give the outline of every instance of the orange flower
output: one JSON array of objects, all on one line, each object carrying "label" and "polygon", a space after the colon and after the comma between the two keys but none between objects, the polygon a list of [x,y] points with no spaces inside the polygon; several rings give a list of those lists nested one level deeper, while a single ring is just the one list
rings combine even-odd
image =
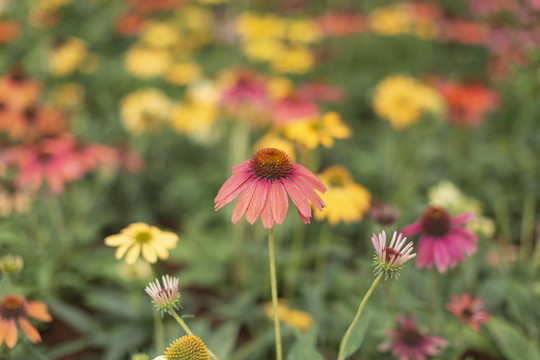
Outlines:
[{"label": "orange flower", "polygon": [[114,27],[116,33],[123,36],[128,36],[137,34],[141,28],[145,20],[145,17],[139,14],[133,12],[131,13],[127,13],[120,16],[115,20]]},{"label": "orange flower", "polygon": [[16,38],[19,33],[20,29],[20,26],[18,22],[12,21],[0,20],[0,44],[7,44],[11,42]]},{"label": "orange flower", "polygon": [[38,331],[29,323],[28,316],[43,321],[50,322],[52,318],[48,311],[47,306],[43,303],[39,301],[34,301],[28,302],[21,296],[14,294],[9,294],[0,299],[0,343],[1,345],[4,341],[9,348],[13,348],[17,342],[17,329],[15,320],[18,320],[20,327],[27,337],[34,343],[40,342],[41,338]]}]

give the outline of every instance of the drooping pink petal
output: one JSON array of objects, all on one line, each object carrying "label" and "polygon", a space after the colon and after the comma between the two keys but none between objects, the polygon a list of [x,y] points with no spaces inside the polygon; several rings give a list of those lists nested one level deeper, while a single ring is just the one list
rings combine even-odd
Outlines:
[{"label": "drooping pink petal", "polygon": [[422,222],[419,220],[401,229],[400,231],[403,235],[404,236],[409,236],[418,232],[422,229]]},{"label": "drooping pink petal", "polygon": [[260,179],[255,188],[253,196],[249,205],[246,212],[246,220],[252,225],[260,215],[266,203],[267,196],[270,183],[267,179]]},{"label": "drooping pink petal", "polygon": [[467,229],[459,227],[457,227],[452,229],[452,233],[461,235],[463,237],[467,239],[471,243],[475,244],[478,240],[478,238],[474,233]]},{"label": "drooping pink petal", "polygon": [[437,268],[440,273],[444,273],[446,271],[447,265],[446,250],[443,245],[441,241],[437,241],[434,243],[433,250],[435,264]]},{"label": "drooping pink petal", "polygon": [[308,200],[303,194],[296,184],[292,181],[286,178],[283,178],[282,181],[288,193],[296,207],[300,215],[304,217],[309,219],[311,216],[311,208]]},{"label": "drooping pink petal", "polygon": [[416,264],[417,267],[428,267],[432,265],[433,261],[433,245],[436,240],[431,237],[425,235],[420,238],[417,249],[417,255],[418,253]]},{"label": "drooping pink petal", "polygon": [[238,165],[234,166],[231,167],[231,172],[233,175],[236,174],[245,172],[249,170],[250,169],[251,159],[243,162]]},{"label": "drooping pink petal", "polygon": [[264,206],[260,216],[262,224],[265,229],[269,229],[273,227],[274,221],[270,197],[270,193],[271,185],[269,185],[267,197],[266,202]]},{"label": "drooping pink petal", "polygon": [[285,218],[288,210],[288,199],[287,194],[283,185],[279,180],[276,180],[272,183],[269,196],[271,205],[272,213],[274,220],[277,224],[281,225]]},{"label": "drooping pink petal", "polygon": [[235,223],[242,217],[246,210],[254,194],[255,188],[258,182],[256,179],[251,179],[245,190],[243,192],[237,202],[233,211],[231,222]]},{"label": "drooping pink petal", "polygon": [[319,211],[323,211],[325,204],[319,196],[313,189],[311,185],[301,177],[297,176],[292,178],[293,180],[304,195]]},{"label": "drooping pink petal", "polygon": [[461,224],[466,222],[474,218],[475,215],[472,213],[464,213],[452,218],[451,221],[451,225],[453,226]]},{"label": "drooping pink petal", "polygon": [[302,177],[317,190],[322,193],[326,192],[326,188],[324,185],[313,173],[303,166],[298,164],[294,164],[293,169],[294,175],[297,175]]},{"label": "drooping pink petal", "polygon": [[216,211],[236,198],[242,191],[245,187],[246,183],[249,181],[250,177],[242,173],[233,175],[223,184],[214,200],[215,204],[215,209]]}]

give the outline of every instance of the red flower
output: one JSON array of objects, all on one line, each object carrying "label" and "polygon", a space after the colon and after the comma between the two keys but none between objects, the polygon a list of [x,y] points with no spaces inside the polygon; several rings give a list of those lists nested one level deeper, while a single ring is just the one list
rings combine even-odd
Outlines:
[{"label": "red flower", "polygon": [[457,318],[461,320],[462,324],[469,324],[477,332],[480,328],[480,323],[486,323],[489,319],[489,313],[484,308],[481,298],[477,297],[473,300],[469,293],[463,293],[460,298],[454,294],[451,298],[451,302],[446,305],[447,309]]}]

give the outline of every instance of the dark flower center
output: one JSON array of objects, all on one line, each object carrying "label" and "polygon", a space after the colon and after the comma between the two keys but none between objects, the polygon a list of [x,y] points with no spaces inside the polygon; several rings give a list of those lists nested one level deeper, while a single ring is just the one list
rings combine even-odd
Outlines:
[{"label": "dark flower center", "polygon": [[466,320],[470,320],[473,316],[474,315],[473,311],[469,308],[464,308],[462,312],[462,317]]},{"label": "dark flower center", "polygon": [[448,234],[450,230],[450,223],[451,219],[449,214],[444,208],[437,206],[429,206],[424,212],[421,219],[422,227],[422,231],[427,234],[436,237],[442,237]]},{"label": "dark flower center", "polygon": [[150,233],[146,231],[142,231],[138,233],[137,233],[135,237],[135,240],[140,243],[145,243],[149,241],[151,237]]},{"label": "dark flower center", "polygon": [[395,258],[398,258],[402,256],[402,254],[398,251],[394,250],[396,249],[386,247],[386,257],[385,262],[389,263],[388,262],[394,257],[395,254]]},{"label": "dark flower center", "polygon": [[273,148],[265,148],[255,154],[251,161],[251,168],[257,177],[272,180],[283,178],[289,176],[292,170],[293,163],[290,157],[284,151]]},{"label": "dark flower center", "polygon": [[23,306],[25,300],[17,295],[7,295],[1,300],[0,305],[0,317],[4,319],[17,318],[25,314]]},{"label": "dark flower center", "polygon": [[416,328],[410,327],[408,327],[403,329],[400,335],[400,339],[408,346],[411,347],[415,347],[419,345],[423,338],[423,336]]}]

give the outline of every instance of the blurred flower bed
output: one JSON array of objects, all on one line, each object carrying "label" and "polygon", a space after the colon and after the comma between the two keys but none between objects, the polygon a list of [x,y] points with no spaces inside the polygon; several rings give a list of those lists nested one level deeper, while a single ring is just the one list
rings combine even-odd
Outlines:
[{"label": "blurred flower bed", "polygon": [[[378,284],[343,350],[347,359],[540,359],[540,213],[540,0],[343,1],[175,0],[0,0],[0,359],[174,359],[276,360],[274,318],[279,319],[285,360],[337,359],[343,336],[367,290]],[[378,243],[381,231],[403,233],[412,243],[416,257],[396,263],[388,256],[400,248]],[[278,303],[272,305],[266,237],[269,228],[275,239]]]}]

